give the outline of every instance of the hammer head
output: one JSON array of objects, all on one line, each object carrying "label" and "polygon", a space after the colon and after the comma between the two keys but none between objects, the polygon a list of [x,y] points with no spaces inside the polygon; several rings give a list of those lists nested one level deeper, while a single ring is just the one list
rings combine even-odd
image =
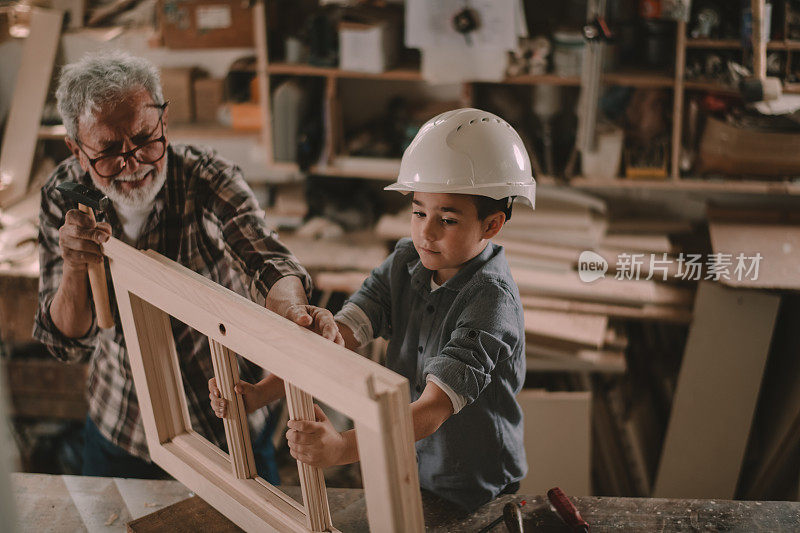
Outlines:
[{"label": "hammer head", "polygon": [[62,182],[55,187],[68,199],[73,200],[92,208],[97,211],[104,211],[110,206],[110,200],[101,192],[76,182]]}]

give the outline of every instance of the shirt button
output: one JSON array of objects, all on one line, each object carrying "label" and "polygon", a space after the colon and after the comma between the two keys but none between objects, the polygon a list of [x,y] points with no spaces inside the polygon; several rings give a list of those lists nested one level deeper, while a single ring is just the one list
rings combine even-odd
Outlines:
[{"label": "shirt button", "polygon": [[476,330],[469,330],[468,335],[469,338],[474,339],[478,336],[478,334]]},{"label": "shirt button", "polygon": [[421,353],[423,352],[423,347],[421,346],[418,347],[418,352]]},{"label": "shirt button", "polygon": [[426,309],[429,314],[432,314],[434,311],[435,310],[433,305],[431,305],[427,306],[427,309]]}]

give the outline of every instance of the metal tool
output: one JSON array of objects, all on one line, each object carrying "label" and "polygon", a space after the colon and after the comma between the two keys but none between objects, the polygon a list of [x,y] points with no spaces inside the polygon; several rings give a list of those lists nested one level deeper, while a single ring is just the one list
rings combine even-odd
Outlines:
[{"label": "metal tool", "polygon": [[520,502],[509,502],[504,506],[502,515],[494,520],[477,533],[487,533],[493,529],[504,520],[509,533],[522,533],[523,529],[521,508],[526,505],[527,501],[522,499]]},{"label": "metal tool", "polygon": [[547,495],[548,499],[564,522],[570,527],[571,531],[576,533],[581,532],[589,533],[590,529],[589,525],[584,521],[578,511],[563,491],[560,488],[556,487],[548,490]]},{"label": "metal tool", "polygon": [[[100,263],[92,263],[87,265],[88,272],[98,327],[105,329],[113,327],[115,323],[110,307],[105,270],[105,259]],[[69,200],[78,202],[78,209],[85,213],[95,222],[94,210],[105,211],[110,205],[110,200],[100,192],[75,182],[64,182],[57,185],[56,189],[62,193]]]}]

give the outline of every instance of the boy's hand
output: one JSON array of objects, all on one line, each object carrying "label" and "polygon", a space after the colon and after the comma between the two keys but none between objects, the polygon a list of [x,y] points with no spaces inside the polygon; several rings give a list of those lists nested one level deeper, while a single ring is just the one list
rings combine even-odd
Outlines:
[{"label": "boy's hand", "polygon": [[334,465],[339,464],[345,452],[346,444],[345,440],[341,434],[337,432],[319,406],[314,404],[317,422],[290,420],[287,425],[290,429],[286,434],[291,454],[295,459],[312,466],[323,468]]},{"label": "boy's hand", "polygon": [[[239,381],[234,388],[235,392],[242,395],[246,412],[248,414],[252,412],[256,409],[263,406],[263,403],[259,403],[258,394],[258,390],[254,385],[244,381]],[[224,418],[227,414],[227,401],[222,397],[215,378],[211,378],[208,383],[210,401],[212,409],[219,418]]]},{"label": "boy's hand", "polygon": [[338,344],[344,346],[344,341],[332,314],[329,310],[311,305],[295,304],[287,308],[285,317],[295,323],[313,331],[321,336]]}]

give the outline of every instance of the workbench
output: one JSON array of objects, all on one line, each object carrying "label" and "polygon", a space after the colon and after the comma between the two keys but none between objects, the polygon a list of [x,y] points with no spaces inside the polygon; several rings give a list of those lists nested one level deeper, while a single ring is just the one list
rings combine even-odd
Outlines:
[{"label": "workbench", "polygon": [[[148,480],[14,473],[11,479],[17,514],[23,531],[37,532],[52,531],[125,531],[128,522],[190,497],[192,493],[177,481]],[[573,501],[594,532],[615,531],[677,532],[690,531],[731,531],[744,532],[767,531],[800,531],[800,502],[748,502],[740,501],[573,497]],[[469,516],[459,516],[451,509],[428,497],[423,497],[426,524],[429,531],[477,531],[499,516],[505,503],[525,499],[529,502],[523,508],[526,531],[549,532],[569,531],[550,508],[544,505],[544,496],[506,495],[492,502]],[[329,489],[328,496],[334,525],[344,532],[368,531],[363,493],[360,489]],[[294,498],[300,498],[300,487],[281,486],[282,490]],[[504,526],[498,526],[492,531],[499,533],[505,531]]]}]

